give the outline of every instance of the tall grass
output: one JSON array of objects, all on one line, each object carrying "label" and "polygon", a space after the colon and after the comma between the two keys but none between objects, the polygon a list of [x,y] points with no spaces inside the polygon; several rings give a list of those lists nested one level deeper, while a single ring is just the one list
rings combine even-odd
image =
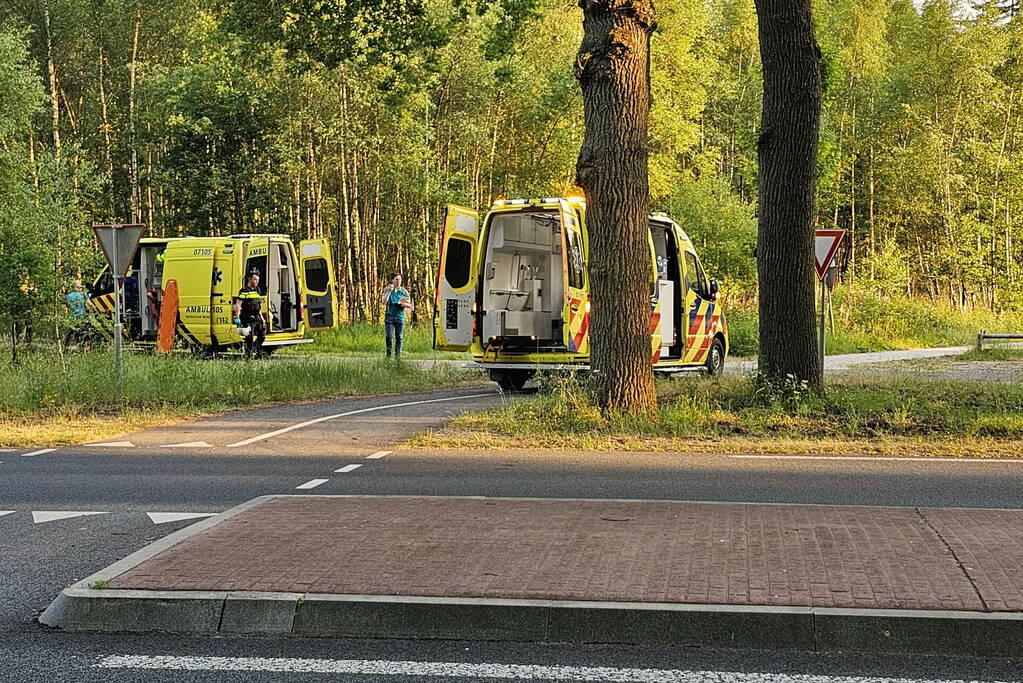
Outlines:
[{"label": "tall grass", "polygon": [[[290,354],[309,355],[329,353],[350,356],[383,356],[385,352],[384,326],[368,323],[353,323],[334,330],[312,333],[313,343],[282,349],[282,353]],[[428,322],[415,325],[406,325],[404,329],[403,342],[403,355],[412,358],[462,358],[464,354],[433,351],[432,347],[433,339],[432,323]]]},{"label": "tall grass", "polygon": [[19,364],[13,366],[8,359],[0,363],[5,389],[0,394],[0,417],[22,417],[60,409],[84,413],[173,409],[201,410],[347,395],[383,394],[457,386],[479,381],[477,375],[444,365],[423,368],[411,363],[388,362],[383,359],[351,359],[311,358],[280,360],[246,361],[240,358],[227,358],[211,361],[180,355],[165,357],[141,354],[125,354],[125,379],[119,383],[114,379],[113,362],[109,351],[97,351],[65,355],[66,371],[53,353],[40,351],[23,355]]},{"label": "tall grass", "polygon": [[[1023,312],[996,313],[986,308],[962,310],[903,295],[887,295],[880,292],[846,286],[835,289],[833,305],[835,326],[828,328],[827,351],[830,355],[898,349],[951,346],[971,344],[981,328],[993,332],[1023,332]],[[755,304],[730,307],[726,300],[725,305],[732,354],[738,356],[755,356],[758,350],[758,322]]]}]

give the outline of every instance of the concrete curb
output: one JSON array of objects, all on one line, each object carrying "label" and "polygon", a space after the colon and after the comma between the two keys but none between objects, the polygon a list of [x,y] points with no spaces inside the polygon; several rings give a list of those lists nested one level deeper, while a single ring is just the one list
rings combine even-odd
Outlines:
[{"label": "concrete curb", "polygon": [[64,590],[38,619],[43,625],[75,631],[166,631],[197,634],[248,634],[317,637],[422,638],[573,643],[649,644],[791,650],[889,652],[1013,657],[1023,650],[1023,613],[825,608],[658,603],[599,602],[373,595],[341,595],[235,591],[161,591],[106,589],[102,585],[149,558],[233,516],[281,496],[263,496],[177,531]]}]

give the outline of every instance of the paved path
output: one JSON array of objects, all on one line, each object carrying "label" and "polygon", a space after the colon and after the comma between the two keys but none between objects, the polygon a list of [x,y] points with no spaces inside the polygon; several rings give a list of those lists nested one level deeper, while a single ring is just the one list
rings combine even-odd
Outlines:
[{"label": "paved path", "polygon": [[[876,363],[957,356],[972,350],[975,346],[957,346],[953,347],[928,348],[830,355],[825,358],[825,370],[829,372],[839,372],[848,370],[852,367]],[[757,367],[757,360],[744,360],[726,362],[726,372],[739,373],[746,373],[755,371]],[[1006,347],[1019,348],[1018,344],[1010,344]]]}]

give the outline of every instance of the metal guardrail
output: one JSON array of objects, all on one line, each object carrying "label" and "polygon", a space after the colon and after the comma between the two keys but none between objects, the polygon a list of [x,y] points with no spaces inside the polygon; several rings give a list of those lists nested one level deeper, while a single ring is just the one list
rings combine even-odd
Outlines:
[{"label": "metal guardrail", "polygon": [[1023,340],[1023,334],[996,334],[988,333],[982,329],[977,336],[977,345],[976,347],[978,351],[983,350],[983,342],[986,340]]}]

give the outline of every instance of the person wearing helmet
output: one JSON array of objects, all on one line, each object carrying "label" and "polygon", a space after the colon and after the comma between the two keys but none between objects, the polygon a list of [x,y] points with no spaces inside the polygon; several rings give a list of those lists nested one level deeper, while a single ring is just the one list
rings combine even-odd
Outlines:
[{"label": "person wearing helmet", "polygon": [[239,328],[248,328],[249,334],[244,337],[245,353],[247,358],[251,358],[254,352],[258,357],[262,352],[262,345],[265,339],[265,320],[262,308],[262,296],[259,288],[260,276],[258,271],[252,271],[248,277],[246,285],[240,289],[233,302],[234,316],[234,324]]}]

